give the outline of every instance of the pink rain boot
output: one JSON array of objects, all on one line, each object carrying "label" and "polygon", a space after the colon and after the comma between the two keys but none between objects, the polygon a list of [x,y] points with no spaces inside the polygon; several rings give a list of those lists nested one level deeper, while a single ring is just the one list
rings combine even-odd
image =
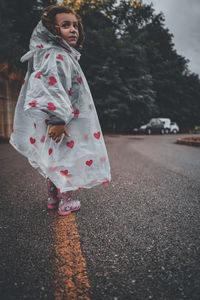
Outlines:
[{"label": "pink rain boot", "polygon": [[48,196],[47,208],[50,209],[54,209],[58,207],[59,200],[57,196],[57,192],[58,192],[56,187],[53,183],[48,177],[46,181],[47,183]]},{"label": "pink rain boot", "polygon": [[58,209],[58,214],[64,216],[62,215],[67,215],[71,213],[73,211],[79,210],[81,206],[80,201],[78,200],[71,200],[70,195],[71,197],[72,191],[69,191],[65,193],[63,193],[61,194],[58,190],[58,196],[60,200],[59,202]]}]

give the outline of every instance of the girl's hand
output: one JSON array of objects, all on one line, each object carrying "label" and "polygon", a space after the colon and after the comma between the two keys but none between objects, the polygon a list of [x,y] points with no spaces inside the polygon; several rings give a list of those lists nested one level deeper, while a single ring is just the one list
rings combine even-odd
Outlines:
[{"label": "girl's hand", "polygon": [[50,129],[48,133],[49,133],[49,137],[51,137],[55,142],[56,140],[56,143],[60,142],[63,132],[66,136],[70,136],[70,135],[67,130],[66,125],[53,125]]}]

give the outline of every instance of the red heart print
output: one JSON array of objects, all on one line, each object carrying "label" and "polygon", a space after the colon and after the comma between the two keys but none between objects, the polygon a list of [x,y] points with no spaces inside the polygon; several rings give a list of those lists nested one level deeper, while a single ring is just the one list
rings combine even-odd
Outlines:
[{"label": "red heart print", "polygon": [[87,162],[86,160],[86,165],[89,166],[91,166],[93,162],[93,160],[88,160]]},{"label": "red heart print", "polygon": [[48,167],[48,170],[53,172],[57,170],[59,168],[57,167],[50,167],[52,166]]},{"label": "red heart print", "polygon": [[36,142],[36,139],[35,139],[31,137],[30,138],[30,143],[33,144]]},{"label": "red heart print", "polygon": [[45,55],[45,59],[47,59],[48,58],[50,54],[49,53]]},{"label": "red heart print", "polygon": [[36,129],[36,123],[34,121],[34,126]]},{"label": "red heart print", "polygon": [[45,47],[41,44],[36,46],[38,48],[43,48]]},{"label": "red heart print", "polygon": [[36,73],[35,78],[41,79],[39,78],[41,78],[41,74],[42,74],[40,71]]},{"label": "red heart print", "polygon": [[91,179],[91,183],[96,183],[97,181],[97,179],[93,179],[92,181]]},{"label": "red heart print", "polygon": [[106,157],[101,157],[100,160],[103,164],[106,160]]},{"label": "red heart print", "polygon": [[45,122],[47,126],[51,123],[50,122],[48,119],[45,119]]},{"label": "red heart print", "polygon": [[38,100],[34,100],[31,102],[29,102],[29,105],[32,107],[36,107],[37,101]]},{"label": "red heart print", "polygon": [[41,143],[44,143],[45,139],[45,136],[43,135],[40,140]]},{"label": "red heart print", "polygon": [[70,106],[71,109],[73,114],[74,114],[74,110],[72,106]]},{"label": "red heart print", "polygon": [[25,78],[22,83],[23,86],[25,83]]},{"label": "red heart print", "polygon": [[95,133],[93,134],[96,139],[99,139],[100,137],[100,132]]},{"label": "red heart print", "polygon": [[82,82],[82,78],[81,77],[77,77],[77,81],[79,82],[80,85]]},{"label": "red heart print", "polygon": [[107,180],[108,181],[103,181],[102,184],[106,184],[110,182]]},{"label": "red heart print", "polygon": [[63,57],[60,53],[56,58],[63,61]]},{"label": "red heart print", "polygon": [[78,60],[78,58],[79,57],[75,56],[75,60]]},{"label": "red heart print", "polygon": [[80,112],[79,111],[77,108],[74,112],[74,116],[77,117],[78,117]]},{"label": "red heart print", "polygon": [[79,190],[84,189],[84,187],[80,187],[78,188]]},{"label": "red heart print", "polygon": [[49,102],[47,108],[49,110],[56,110],[56,109],[55,105],[51,102]]},{"label": "red heart print", "polygon": [[88,141],[88,135],[85,135],[84,138],[85,141]]},{"label": "red heart print", "polygon": [[72,148],[74,147],[74,141],[72,140],[66,143],[66,145],[67,147]]},{"label": "red heart print", "polygon": [[57,81],[54,76],[50,76],[49,79],[49,80],[48,84],[52,86],[53,85],[57,83]]},{"label": "red heart print", "polygon": [[72,97],[72,88],[70,88],[68,92],[70,97],[71,95]]},{"label": "red heart print", "polygon": [[51,155],[53,151],[52,147],[51,149],[50,147],[48,153],[49,151],[49,155]]},{"label": "red heart print", "polygon": [[61,170],[60,173],[62,175],[67,175],[68,174],[68,170]]}]

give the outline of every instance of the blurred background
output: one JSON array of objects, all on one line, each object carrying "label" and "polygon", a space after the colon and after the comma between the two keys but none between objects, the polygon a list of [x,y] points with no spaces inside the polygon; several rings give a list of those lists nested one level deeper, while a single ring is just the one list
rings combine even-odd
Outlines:
[{"label": "blurred background", "polygon": [[[85,30],[86,37],[80,63],[89,83],[103,131],[107,133],[115,133],[128,134],[133,133],[133,129],[147,123],[150,119],[159,117],[168,118],[179,125],[181,132],[197,132],[200,128],[200,84],[199,75],[191,70],[188,58],[178,52],[174,44],[174,38],[167,26],[164,13],[159,11],[159,7],[155,8],[156,1],[110,0],[99,0],[95,1],[89,0],[54,1],[46,0],[0,0],[0,34],[1,38],[0,51],[0,136],[6,138],[10,136],[13,124],[14,111],[18,96],[26,71],[27,65],[20,63],[20,57],[28,51],[30,35],[40,18],[42,7],[57,3],[67,5],[75,9],[82,19]],[[177,1],[179,5],[174,12],[173,16],[170,20],[171,24],[176,21],[176,15],[180,14],[182,1]]]}]

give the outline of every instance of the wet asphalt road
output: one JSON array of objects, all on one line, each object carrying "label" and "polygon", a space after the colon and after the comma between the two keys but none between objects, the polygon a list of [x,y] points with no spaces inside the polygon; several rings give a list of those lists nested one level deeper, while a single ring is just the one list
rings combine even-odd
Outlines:
[{"label": "wet asphalt road", "polygon": [[[138,300],[149,299],[200,299],[200,264],[199,241],[200,227],[199,223],[200,177],[200,149],[193,147],[175,144],[177,136],[106,136],[105,138],[112,170],[112,183],[87,190],[82,190],[74,193],[74,198],[81,199],[82,207],[76,216],[82,253],[86,261],[88,278],[91,286],[89,295],[91,299],[111,299],[115,300],[128,299]],[[9,144],[0,144],[1,176],[0,180],[1,188],[1,208],[0,212],[1,248],[1,270],[0,275],[1,295],[0,299],[55,299],[54,294],[55,266],[54,233],[52,226],[55,222],[55,212],[46,210],[46,191],[44,179],[28,163],[26,159],[19,154]],[[68,299],[67,295],[63,295],[62,299]],[[86,299],[83,295],[76,299]]]}]

